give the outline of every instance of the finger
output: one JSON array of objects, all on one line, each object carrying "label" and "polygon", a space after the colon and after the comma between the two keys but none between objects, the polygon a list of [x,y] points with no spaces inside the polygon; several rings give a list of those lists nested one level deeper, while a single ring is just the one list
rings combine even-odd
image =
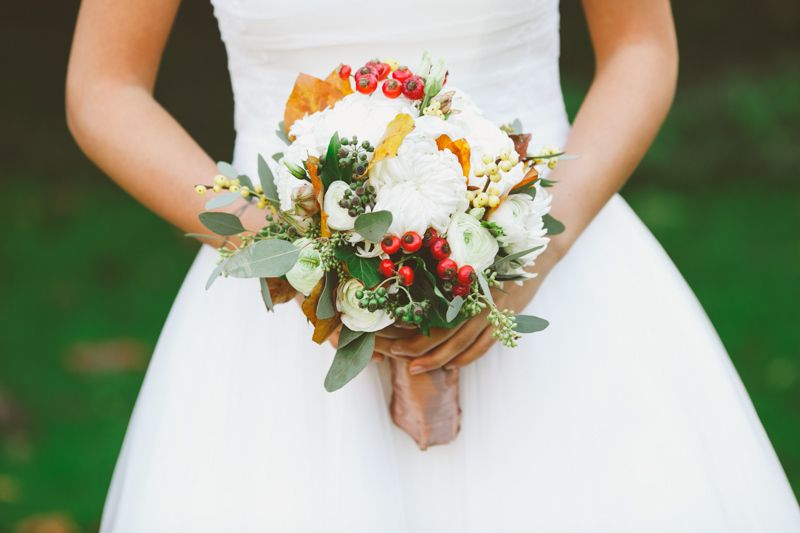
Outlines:
[{"label": "finger", "polygon": [[451,338],[460,328],[447,329],[433,328],[431,332],[430,336],[419,334],[409,338],[392,341],[390,353],[393,355],[406,356],[416,356],[423,355]]},{"label": "finger", "polygon": [[441,367],[458,356],[470,347],[486,328],[486,323],[482,321],[472,321],[460,329],[458,333],[426,355],[415,359],[409,368],[409,372],[413,375],[429,371]]},{"label": "finger", "polygon": [[377,352],[374,352],[371,359],[375,362],[380,362],[384,360],[384,355]]},{"label": "finger", "polygon": [[445,365],[445,368],[459,368],[467,365],[475,361],[487,353],[489,349],[493,346],[496,341],[492,336],[492,330],[487,327],[472,345]]}]

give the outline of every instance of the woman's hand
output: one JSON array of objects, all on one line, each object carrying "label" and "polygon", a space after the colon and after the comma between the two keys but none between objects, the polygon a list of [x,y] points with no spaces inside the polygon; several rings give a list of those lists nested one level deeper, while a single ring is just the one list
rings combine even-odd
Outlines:
[{"label": "woman's hand", "polygon": [[[419,334],[406,339],[400,339],[389,343],[388,350],[384,352],[385,343],[381,347],[381,353],[396,357],[412,357],[409,369],[411,374],[419,374],[444,366],[448,368],[461,367],[473,362],[485,354],[496,341],[492,336],[492,327],[486,319],[487,310],[454,329],[432,329],[430,337]],[[493,290],[493,298],[498,309],[510,309],[515,312],[521,312],[532,299],[549,271],[555,263],[555,252],[548,251],[537,260],[536,270],[539,275],[535,278],[524,283],[522,287],[506,282],[504,290]]]}]

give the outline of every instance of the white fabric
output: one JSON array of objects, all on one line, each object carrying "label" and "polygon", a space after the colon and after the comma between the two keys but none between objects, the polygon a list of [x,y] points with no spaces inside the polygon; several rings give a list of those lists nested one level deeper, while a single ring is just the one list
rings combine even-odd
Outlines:
[{"label": "white fabric", "polygon": [[[333,351],[310,342],[311,330],[295,305],[280,306],[274,315],[265,314],[255,280],[219,280],[208,292],[202,288],[215,262],[215,252],[204,246],[189,272],[162,332],[132,419],[107,500],[101,531],[105,533],[246,532],[614,532],[800,532],[800,513],[783,472],[738,377],[702,309],[662,249],[621,198],[615,196],[547,280],[529,309],[552,322],[547,332],[525,337],[517,350],[496,349],[462,372],[463,429],[455,443],[421,452],[388,418],[385,365],[373,365],[344,389],[331,395],[321,385]],[[297,70],[323,76],[341,61],[357,65],[374,56],[395,57],[414,66],[424,49],[448,59],[454,84],[467,90],[497,123],[520,117],[542,143],[562,144],[568,130],[558,77],[558,8],[556,0],[355,2],[323,1],[216,0],[215,7],[228,52],[236,103],[236,166],[252,172],[258,151],[268,155],[281,148],[273,133]]]}]

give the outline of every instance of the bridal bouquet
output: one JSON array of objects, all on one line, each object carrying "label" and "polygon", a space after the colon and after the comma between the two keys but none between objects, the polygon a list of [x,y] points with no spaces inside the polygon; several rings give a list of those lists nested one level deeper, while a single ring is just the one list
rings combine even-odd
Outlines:
[{"label": "bridal bouquet", "polygon": [[[431,328],[451,328],[479,315],[491,323],[495,339],[513,348],[521,335],[545,329],[545,319],[518,314],[496,307],[490,289],[535,276],[530,269],[548,243],[548,235],[564,228],[549,215],[551,182],[541,177],[563,154],[551,148],[529,154],[530,134],[522,133],[519,121],[501,128],[490,122],[464,92],[446,87],[447,73],[442,62],[432,63],[427,55],[416,72],[390,61],[371,60],[357,70],[342,64],[325,79],[299,74],[277,132],[288,146],[269,161],[259,155],[257,182],[223,162],[212,184],[196,185],[197,194],[218,193],[208,201],[200,222],[225,241],[219,248],[221,259],[208,284],[220,276],[258,279],[267,310],[302,293],[302,310],[313,325],[313,340],[321,344],[339,329],[338,348],[324,384],[330,392],[342,387],[370,363],[376,334],[396,337],[406,331],[428,334]],[[459,428],[457,370],[439,370],[411,377],[402,361],[393,361],[395,392],[391,408],[396,422],[413,436],[421,447],[453,440]],[[243,199],[265,212],[263,227],[245,228],[237,215],[215,210]],[[237,245],[227,239],[237,235]]]}]

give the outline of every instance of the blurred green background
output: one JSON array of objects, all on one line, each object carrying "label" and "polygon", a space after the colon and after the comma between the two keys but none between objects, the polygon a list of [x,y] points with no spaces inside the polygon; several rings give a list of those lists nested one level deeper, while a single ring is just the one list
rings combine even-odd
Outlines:
[{"label": "blurred green background", "polygon": [[[0,23],[0,54],[4,73],[0,89],[0,178],[3,186],[1,219],[8,239],[0,249],[0,299],[0,531],[47,532],[95,531],[116,455],[155,340],[197,246],[126,196],[79,154],[64,125],[63,80],[78,0],[7,2]],[[800,3],[793,0],[750,2],[710,0],[674,5],[682,56],[680,87],[675,105],[659,138],[623,194],[667,249],[709,313],[748,389],[797,493],[800,489],[800,178]],[[209,152],[222,159],[230,157],[232,144],[231,98],[223,48],[207,2],[184,2],[163,66],[157,95]],[[575,112],[592,76],[592,58],[579,3],[567,2],[562,7],[564,89],[571,114]]]}]

